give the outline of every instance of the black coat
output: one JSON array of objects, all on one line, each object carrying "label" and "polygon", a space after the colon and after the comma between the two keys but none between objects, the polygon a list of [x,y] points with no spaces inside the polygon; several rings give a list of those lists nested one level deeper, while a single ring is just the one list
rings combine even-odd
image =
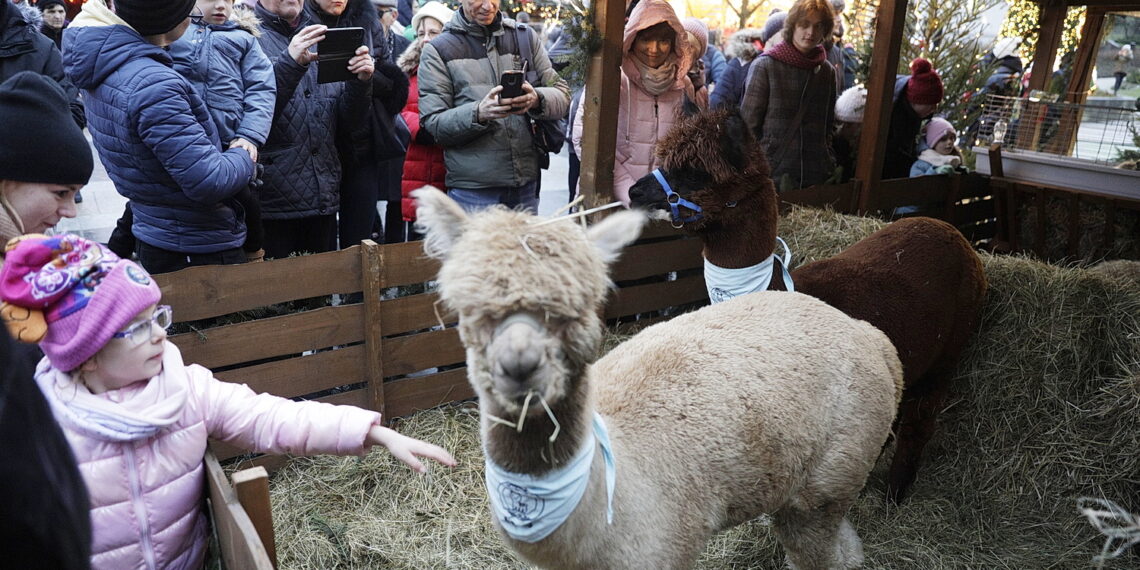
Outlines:
[{"label": "black coat", "polygon": [[88,496],[71,449],[33,377],[32,365],[28,356],[36,352],[31,345],[18,345],[5,330],[0,330],[0,514],[0,550],[5,568],[84,569],[89,568],[91,534]]},{"label": "black coat", "polygon": [[74,121],[83,129],[86,125],[83,105],[78,96],[78,90],[63,71],[60,51],[52,40],[42,34],[30,16],[24,15],[22,6],[38,13],[38,9],[26,3],[19,5],[12,4],[7,0],[0,0],[0,83],[22,71],[32,71],[49,77],[58,82],[65,92],[70,103],[70,108]]}]

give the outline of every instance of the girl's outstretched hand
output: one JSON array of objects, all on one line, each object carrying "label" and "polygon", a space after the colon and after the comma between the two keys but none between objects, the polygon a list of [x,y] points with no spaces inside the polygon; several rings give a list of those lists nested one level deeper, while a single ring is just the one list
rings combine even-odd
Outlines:
[{"label": "girl's outstretched hand", "polygon": [[426,473],[427,467],[416,457],[423,457],[430,458],[446,466],[453,467],[458,464],[450,453],[436,445],[403,435],[389,428],[377,425],[373,425],[368,433],[366,440],[367,445],[382,445],[387,448],[392,455],[419,473]]}]

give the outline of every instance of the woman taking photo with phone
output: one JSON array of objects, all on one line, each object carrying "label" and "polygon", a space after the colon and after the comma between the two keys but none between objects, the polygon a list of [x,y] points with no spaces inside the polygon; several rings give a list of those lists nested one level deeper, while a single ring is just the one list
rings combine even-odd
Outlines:
[{"label": "woman taking photo with phone", "polygon": [[[694,60],[684,28],[672,7],[663,0],[642,0],[633,8],[624,31],[621,88],[614,173],[614,197],[629,207],[629,189],[638,179],[647,174],[656,166],[654,152],[657,140],[665,135],[681,116],[686,90],[694,89],[688,74]],[[579,106],[574,118],[572,136],[575,152],[580,156],[584,106]]]}]

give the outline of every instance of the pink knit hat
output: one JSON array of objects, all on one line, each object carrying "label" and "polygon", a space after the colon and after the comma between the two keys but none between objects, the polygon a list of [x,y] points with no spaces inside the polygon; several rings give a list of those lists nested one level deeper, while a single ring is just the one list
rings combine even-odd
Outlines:
[{"label": "pink knit hat", "polygon": [[682,21],[683,28],[689,33],[693,35],[697,38],[697,45],[692,46],[693,52],[693,61],[700,59],[704,56],[707,49],[708,41],[708,27],[699,19],[690,17]]},{"label": "pink knit hat", "polygon": [[121,259],[101,244],[70,234],[49,237],[37,233],[10,240],[0,275],[0,313],[14,336],[26,342],[38,342],[54,368],[70,372],[94,355],[120,330],[146,308],[157,303],[161,296],[160,289],[151,277],[134,262]]},{"label": "pink knit hat", "polygon": [[953,126],[945,118],[938,117],[931,119],[926,128],[926,134],[925,139],[928,147],[933,148],[935,144],[949,133],[955,135],[957,134]]}]

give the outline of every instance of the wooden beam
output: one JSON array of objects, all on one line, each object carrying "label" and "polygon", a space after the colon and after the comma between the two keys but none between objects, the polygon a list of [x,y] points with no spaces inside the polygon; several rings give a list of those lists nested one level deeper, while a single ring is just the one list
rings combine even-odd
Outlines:
[{"label": "wooden beam", "polygon": [[616,150],[617,122],[620,93],[620,76],[625,10],[625,0],[601,0],[594,3],[595,16],[594,25],[602,34],[602,48],[591,56],[586,78],[585,97],[581,104],[583,111],[582,152],[579,184],[587,209],[613,202],[613,174]]},{"label": "wooden beam", "polygon": [[1038,28],[1039,33],[1035,52],[1031,62],[1032,70],[1028,86],[1030,90],[1045,90],[1048,86],[1052,73],[1058,50],[1061,44],[1067,7],[1063,2],[1051,2],[1042,2]]},{"label": "wooden beam", "polygon": [[382,281],[383,249],[371,239],[362,240],[361,258],[363,303],[365,307],[365,325],[364,330],[367,382],[369,397],[369,409],[381,413],[384,420],[388,421],[384,390],[385,365],[383,359],[383,323],[381,305],[382,291],[388,285]]},{"label": "wooden beam", "polygon": [[[1103,29],[1106,11],[1102,8],[1088,8],[1081,32],[1081,36],[1077,49],[1071,78],[1067,87],[1064,100],[1072,103],[1081,104],[1086,103],[1091,75],[1096,62],[1096,58]],[[1075,140],[1075,128],[1072,136]]]},{"label": "wooden beam", "polygon": [[870,192],[877,187],[881,177],[890,122],[893,92],[900,55],[908,0],[882,0],[878,8],[875,30],[875,48],[871,55],[870,70],[867,86],[868,92],[860,144],[856,159],[855,177],[860,185],[859,203],[858,208],[861,213],[870,201]]},{"label": "wooden beam", "polygon": [[1067,0],[1067,5],[1071,7],[1080,6],[1087,6],[1090,10],[1094,8],[1102,9],[1108,12],[1121,12],[1136,11],[1140,10],[1140,3],[1133,0],[1124,2],[1117,0]]}]

